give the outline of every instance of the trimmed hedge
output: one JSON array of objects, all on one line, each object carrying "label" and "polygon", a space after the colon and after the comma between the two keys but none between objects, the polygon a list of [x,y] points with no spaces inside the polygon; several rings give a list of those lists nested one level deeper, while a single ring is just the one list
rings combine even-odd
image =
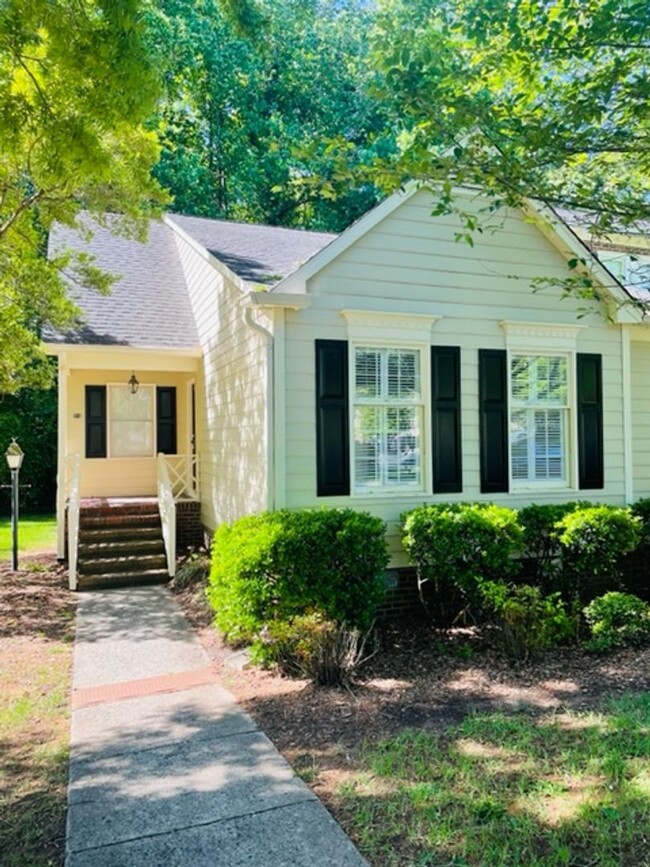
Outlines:
[{"label": "trimmed hedge", "polygon": [[562,549],[562,566],[567,593],[580,598],[594,596],[594,588],[611,589],[620,585],[620,562],[624,555],[634,550],[641,540],[642,532],[641,519],[635,516],[629,508],[608,506],[594,506],[577,510],[566,515],[556,524],[557,537]]},{"label": "trimmed hedge", "polygon": [[417,570],[420,583],[429,582],[434,586],[438,595],[445,591],[445,586],[458,589],[469,604],[481,602],[481,585],[488,581],[502,581],[513,575],[517,567],[513,557],[521,549],[522,533],[515,510],[490,504],[469,503],[424,505],[402,515],[403,544]]},{"label": "trimmed hedge", "polygon": [[621,592],[611,591],[593,600],[584,610],[585,618],[590,628],[592,637],[586,644],[591,650],[606,651],[617,647],[638,646],[650,643],[650,606],[636,596]]},{"label": "trimmed hedge", "polygon": [[245,517],[229,525],[221,525],[215,533],[208,597],[215,614],[215,623],[228,642],[234,643],[251,641],[265,625],[279,620],[286,621],[300,615],[316,612],[337,624],[367,630],[384,595],[384,572],[389,560],[384,523],[377,517],[350,509],[281,510]]}]

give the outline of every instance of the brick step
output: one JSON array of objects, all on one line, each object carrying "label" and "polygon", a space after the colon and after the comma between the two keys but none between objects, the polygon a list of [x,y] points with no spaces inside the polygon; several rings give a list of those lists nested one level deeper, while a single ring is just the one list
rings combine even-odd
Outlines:
[{"label": "brick step", "polygon": [[93,516],[142,514],[146,514],[158,511],[158,503],[157,498],[153,497],[145,500],[138,500],[113,502],[99,501],[94,502],[86,500],[81,502],[80,508],[81,512]]},{"label": "brick step", "polygon": [[158,511],[145,514],[123,514],[117,515],[113,514],[103,515],[88,515],[81,511],[79,521],[80,527],[85,528],[120,527],[124,526],[135,528],[160,525],[160,516]]},{"label": "brick step", "polygon": [[79,558],[78,565],[78,572],[84,575],[109,574],[126,572],[131,573],[141,570],[145,572],[152,571],[166,571],[167,567],[166,558],[164,554],[159,554],[131,557],[113,557]]},{"label": "brick step", "polygon": [[80,558],[109,556],[110,557],[137,557],[143,555],[164,553],[164,543],[160,534],[156,534],[150,538],[141,538],[139,535],[135,537],[130,535],[113,539],[103,539],[99,541],[88,540],[87,535],[80,540],[78,548]]},{"label": "brick step", "polygon": [[156,526],[140,527],[108,527],[80,528],[79,537],[80,544],[98,544],[106,542],[147,541],[162,538],[162,531],[160,525]]},{"label": "brick step", "polygon": [[120,572],[78,576],[78,590],[85,590],[114,587],[126,587],[165,583],[170,579],[166,570],[139,570],[131,572]]}]

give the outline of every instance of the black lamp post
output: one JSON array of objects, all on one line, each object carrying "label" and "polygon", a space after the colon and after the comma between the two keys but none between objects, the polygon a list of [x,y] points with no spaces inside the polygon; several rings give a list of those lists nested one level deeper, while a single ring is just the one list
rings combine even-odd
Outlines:
[{"label": "black lamp post", "polygon": [[18,567],[18,525],[19,503],[19,489],[18,478],[24,455],[21,448],[14,439],[7,449],[5,456],[11,473],[12,505],[12,567],[13,571],[17,571]]}]

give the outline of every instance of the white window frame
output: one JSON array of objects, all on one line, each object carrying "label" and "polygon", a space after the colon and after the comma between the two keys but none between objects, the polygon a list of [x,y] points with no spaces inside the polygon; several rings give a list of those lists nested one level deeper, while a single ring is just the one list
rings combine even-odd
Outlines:
[{"label": "white window frame", "polygon": [[[508,451],[509,485],[511,493],[573,491],[578,491],[578,454],[576,361],[578,336],[586,326],[508,321],[502,321],[500,324],[505,333],[507,354],[508,439]],[[512,457],[510,435],[510,422],[512,410],[511,360],[513,356],[567,356],[567,413],[565,437],[566,447],[565,480],[514,480],[512,472]]]},{"label": "white window frame", "polygon": [[[350,480],[350,497],[356,499],[400,498],[421,496],[431,489],[431,410],[430,349],[432,342],[432,327],[441,318],[435,315],[386,311],[375,311],[355,309],[343,309],[340,314],[347,323],[348,353],[348,389]],[[417,487],[397,486],[381,486],[357,490],[356,479],[354,418],[356,381],[356,350],[361,347],[417,350],[420,354],[420,371],[422,416],[422,428],[420,442],[420,482]]]},{"label": "white window frame", "polygon": [[[430,389],[429,354],[422,345],[416,344],[409,345],[405,342],[393,342],[361,340],[349,342],[349,395],[351,490],[352,495],[360,497],[394,495],[422,494],[425,490],[429,471],[428,465],[429,441]],[[381,350],[403,350],[419,354],[420,400],[410,402],[396,402],[394,407],[416,407],[420,410],[419,459],[420,481],[409,484],[394,484],[364,485],[356,481],[356,447],[355,430],[356,408],[360,406],[375,406],[372,402],[356,401],[356,362],[357,350],[366,348]]]},{"label": "white window frame", "polygon": [[[571,487],[572,471],[573,439],[575,408],[574,392],[572,388],[572,381],[575,377],[575,354],[571,353],[510,350],[507,357],[508,369],[507,385],[508,391],[508,446],[510,491],[527,490],[549,490],[566,489]],[[536,479],[530,477],[531,470],[529,465],[529,477],[524,480],[513,476],[513,462],[511,428],[513,414],[518,411],[533,412],[538,409],[558,409],[563,412],[565,420],[563,434],[564,477],[560,479]],[[554,406],[550,404],[525,407],[515,405],[513,401],[512,376],[512,363],[514,358],[562,358],[566,359],[567,395],[565,404]]]},{"label": "white window frame", "polygon": [[112,447],[111,397],[110,393],[113,388],[127,389],[129,387],[123,383],[114,382],[107,384],[106,415],[106,453],[107,459],[124,460],[140,460],[156,457],[157,437],[157,415],[156,384],[150,383],[139,385],[139,391],[147,390],[151,391],[152,411],[152,452],[138,455],[114,455]]}]

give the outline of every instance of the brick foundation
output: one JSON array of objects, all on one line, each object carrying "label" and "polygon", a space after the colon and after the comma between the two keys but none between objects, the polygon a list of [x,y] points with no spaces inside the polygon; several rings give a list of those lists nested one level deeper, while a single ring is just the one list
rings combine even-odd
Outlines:
[{"label": "brick foundation", "polygon": [[201,509],[200,502],[188,500],[176,502],[176,546],[177,554],[183,554],[190,548],[201,548],[204,544],[204,529],[201,523]]},{"label": "brick foundation", "polygon": [[377,618],[382,619],[399,618],[408,615],[422,616],[424,610],[418,592],[416,572],[411,568],[394,568],[386,571],[386,596],[377,611]]}]

